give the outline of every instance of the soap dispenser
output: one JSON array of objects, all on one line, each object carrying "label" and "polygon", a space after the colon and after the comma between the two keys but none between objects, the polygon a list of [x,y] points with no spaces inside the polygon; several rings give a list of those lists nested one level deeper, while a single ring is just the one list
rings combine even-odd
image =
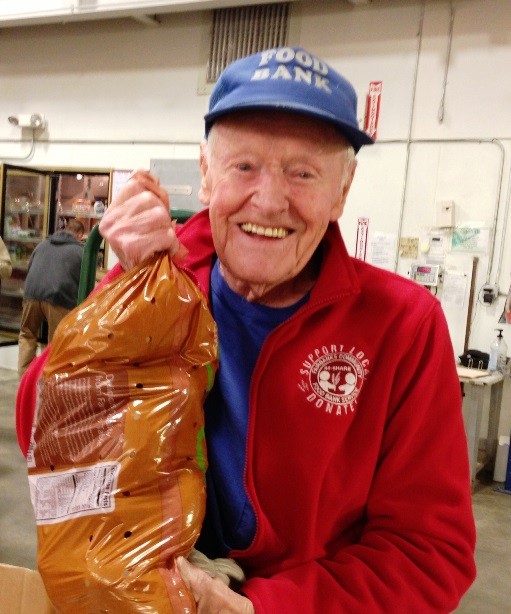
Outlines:
[{"label": "soap dispenser", "polygon": [[503,337],[502,332],[503,329],[495,329],[498,333],[498,335],[490,345],[490,349],[488,369],[490,371],[498,371],[505,374],[507,367],[507,345]]}]

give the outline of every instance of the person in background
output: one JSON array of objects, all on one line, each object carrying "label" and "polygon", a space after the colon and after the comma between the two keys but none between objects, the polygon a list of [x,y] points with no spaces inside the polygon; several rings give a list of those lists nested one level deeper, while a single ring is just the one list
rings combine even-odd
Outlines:
[{"label": "person in background", "polygon": [[7,248],[4,242],[0,236],[0,279],[4,279],[10,277],[12,273],[12,262]]},{"label": "person in background", "polygon": [[18,372],[21,377],[36,355],[38,334],[44,321],[48,323],[48,340],[51,341],[57,325],[70,310],[76,307],[83,250],[82,238],[84,233],[84,226],[79,220],[70,219],[65,229],[56,232],[37,245],[30,258],[24,286],[24,295],[19,337]]},{"label": "person in background", "polygon": [[[305,49],[288,47],[268,50],[236,61],[222,73],[211,96],[200,157],[202,179],[199,197],[205,209],[177,228],[169,219],[167,194],[148,171],[137,171],[121,190],[101,220],[100,230],[121,261],[105,278],[104,284],[159,251],[168,250],[207,296],[219,330],[219,371],[205,404],[207,454],[207,512],[196,549],[211,559],[228,556],[242,567],[247,579],[235,590],[190,561],[178,558],[178,565],[197,602],[199,613],[288,614],[408,612],[424,614],[453,611],[475,577],[475,535],[466,440],[462,421],[460,389],[450,337],[439,301],[417,283],[348,256],[338,225],[357,166],[356,152],[373,141],[358,127],[356,94],[351,84],[334,69]],[[24,376],[16,402],[20,448],[27,453],[41,363]]]}]

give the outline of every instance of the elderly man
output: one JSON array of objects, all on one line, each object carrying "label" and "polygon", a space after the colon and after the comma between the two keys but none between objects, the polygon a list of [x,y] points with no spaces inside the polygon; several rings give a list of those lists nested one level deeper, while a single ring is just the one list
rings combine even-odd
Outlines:
[{"label": "elderly man", "polygon": [[[358,128],[355,91],[348,82],[324,62],[300,47],[264,51],[231,64],[222,74],[212,94],[205,127],[207,140],[201,145],[201,200],[206,208],[176,230],[170,221],[162,189],[148,172],[136,172],[106,213],[99,228],[127,269],[157,251],[169,250],[206,295],[219,329],[220,365],[214,386],[205,403],[208,455],[206,519],[196,548],[210,558],[229,557],[242,566],[247,578],[236,591],[183,558],[179,567],[196,600],[199,613],[222,613],[417,612],[451,612],[474,579],[474,533],[466,443],[460,407],[460,391],[448,330],[438,300],[416,283],[349,257],[337,226],[356,170],[355,153],[372,140]],[[120,271],[120,265],[107,277],[112,280]]]}]

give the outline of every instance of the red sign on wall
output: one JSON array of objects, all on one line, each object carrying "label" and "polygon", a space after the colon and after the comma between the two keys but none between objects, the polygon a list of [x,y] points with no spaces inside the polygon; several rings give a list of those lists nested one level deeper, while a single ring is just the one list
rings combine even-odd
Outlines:
[{"label": "red sign on wall", "polygon": [[370,137],[376,140],[377,136],[378,121],[379,119],[381,94],[382,90],[382,81],[370,81],[369,93],[366,99],[366,104],[364,124],[364,130],[368,133]]},{"label": "red sign on wall", "polygon": [[359,217],[358,220],[357,230],[356,245],[356,249],[355,258],[365,261],[366,259],[369,218],[363,217]]}]

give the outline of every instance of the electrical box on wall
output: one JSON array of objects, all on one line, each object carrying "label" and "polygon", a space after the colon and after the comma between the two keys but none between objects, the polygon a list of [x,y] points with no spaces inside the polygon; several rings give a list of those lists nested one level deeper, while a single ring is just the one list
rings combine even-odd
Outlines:
[{"label": "electrical box on wall", "polygon": [[410,274],[410,278],[418,283],[429,287],[438,286],[440,279],[441,268],[439,264],[429,264],[415,263],[411,265]]},{"label": "electrical box on wall", "polygon": [[483,302],[489,305],[493,304],[498,297],[499,293],[499,289],[497,285],[485,284],[483,287]]},{"label": "electrical box on wall", "polygon": [[451,200],[447,201],[438,201],[436,204],[436,227],[455,227],[455,203]]}]

